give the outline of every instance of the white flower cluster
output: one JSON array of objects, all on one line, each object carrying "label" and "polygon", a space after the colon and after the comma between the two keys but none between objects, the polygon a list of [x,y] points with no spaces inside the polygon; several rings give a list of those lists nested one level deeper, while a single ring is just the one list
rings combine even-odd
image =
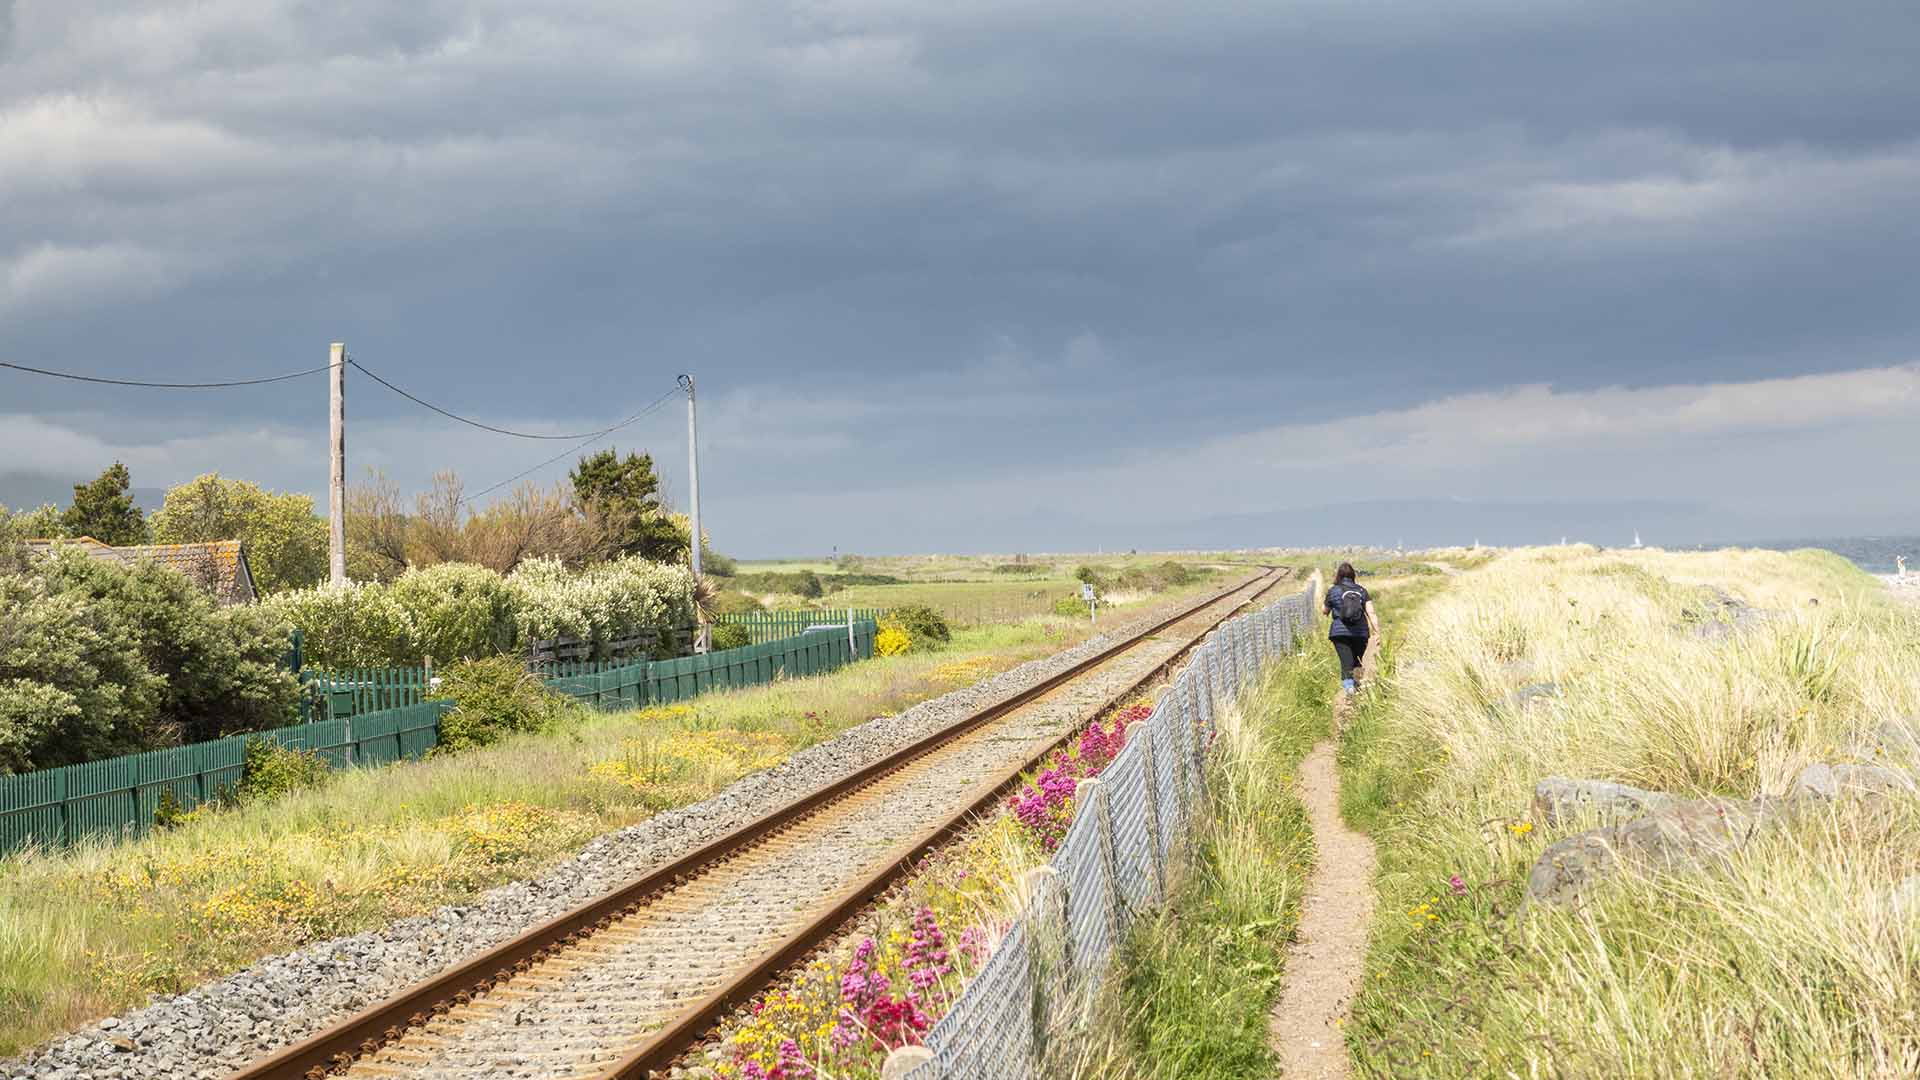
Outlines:
[{"label": "white flower cluster", "polygon": [[391,586],[376,583],[328,585],[276,594],[263,601],[303,631],[308,663],[321,668],[416,665],[428,654],[440,663],[525,648],[533,642],[564,638],[590,641],[600,655],[611,642],[649,631],[689,625],[694,621],[691,574],[688,568],[630,558],[573,571],[554,558],[528,559],[505,579],[479,566],[447,564],[409,572]]},{"label": "white flower cluster", "polygon": [[692,579],[689,569],[632,557],[598,565],[577,573],[570,572],[557,559],[539,558],[525,561],[506,579],[515,599],[515,621],[521,642],[571,638],[604,644],[648,630],[687,625],[693,622]]}]

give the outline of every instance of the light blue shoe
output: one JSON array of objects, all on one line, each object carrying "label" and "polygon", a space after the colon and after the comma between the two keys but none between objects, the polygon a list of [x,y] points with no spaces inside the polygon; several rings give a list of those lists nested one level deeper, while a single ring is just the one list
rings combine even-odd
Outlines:
[{"label": "light blue shoe", "polygon": [[1343,689],[1347,694],[1351,694],[1356,691],[1357,687],[1356,681],[1352,679],[1343,679],[1342,684]]}]

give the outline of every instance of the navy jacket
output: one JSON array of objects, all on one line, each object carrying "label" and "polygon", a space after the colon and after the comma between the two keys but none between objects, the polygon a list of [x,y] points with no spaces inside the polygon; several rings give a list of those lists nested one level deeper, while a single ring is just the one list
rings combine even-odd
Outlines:
[{"label": "navy jacket", "polygon": [[1352,583],[1341,582],[1334,585],[1328,589],[1325,600],[1326,605],[1331,614],[1330,638],[1367,638],[1370,634],[1370,629],[1363,615],[1357,626],[1349,626],[1342,621],[1339,612],[1339,601],[1342,593],[1350,589],[1360,594],[1363,605],[1372,599],[1365,588]]}]

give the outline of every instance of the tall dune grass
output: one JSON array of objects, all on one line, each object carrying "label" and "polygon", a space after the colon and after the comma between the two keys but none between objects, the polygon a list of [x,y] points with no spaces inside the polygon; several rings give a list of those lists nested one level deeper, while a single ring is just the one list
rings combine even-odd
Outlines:
[{"label": "tall dune grass", "polygon": [[1526,902],[1524,878],[1543,846],[1557,837],[1527,816],[1533,783],[1550,775],[1613,780],[1688,795],[1781,795],[1804,765],[1838,759],[1886,722],[1920,715],[1920,612],[1891,603],[1873,579],[1826,553],[1606,551],[1580,547],[1514,551],[1456,579],[1412,620],[1382,686],[1366,694],[1343,743],[1349,817],[1380,841],[1382,899],[1366,983],[1348,1039],[1363,1074],[1403,1076],[1909,1076],[1920,1070],[1920,909],[1902,883],[1920,869],[1920,804],[1843,805],[1799,815],[1716,868],[1687,874],[1619,873],[1570,910]]}]

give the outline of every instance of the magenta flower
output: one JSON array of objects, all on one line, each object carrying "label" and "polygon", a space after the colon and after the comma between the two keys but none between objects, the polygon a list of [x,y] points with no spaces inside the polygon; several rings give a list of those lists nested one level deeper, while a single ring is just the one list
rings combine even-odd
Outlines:
[{"label": "magenta flower", "polygon": [[1454,896],[1465,896],[1467,892],[1467,886],[1464,879],[1457,873],[1450,876],[1449,881],[1449,886],[1450,890]]}]

